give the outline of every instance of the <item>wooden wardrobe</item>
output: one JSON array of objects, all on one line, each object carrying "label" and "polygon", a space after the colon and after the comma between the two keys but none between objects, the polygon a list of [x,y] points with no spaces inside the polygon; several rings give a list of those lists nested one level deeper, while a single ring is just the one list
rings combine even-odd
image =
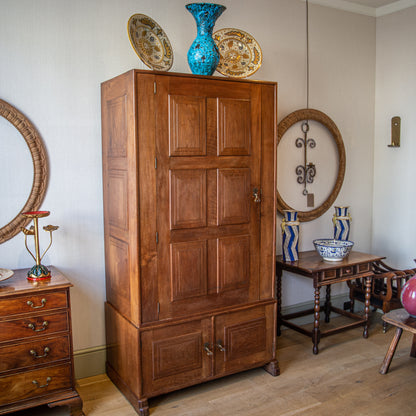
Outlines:
[{"label": "wooden wardrobe", "polygon": [[148,398],[262,365],[273,375],[280,374],[276,358],[275,237],[276,118],[277,83],[150,71],[132,70],[102,84],[102,116],[106,289],[107,373],[140,415],[149,415]]}]

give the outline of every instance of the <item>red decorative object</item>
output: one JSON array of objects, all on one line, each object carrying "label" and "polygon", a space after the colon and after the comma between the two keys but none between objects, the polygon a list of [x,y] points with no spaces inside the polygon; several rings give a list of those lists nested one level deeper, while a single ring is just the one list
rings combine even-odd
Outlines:
[{"label": "red decorative object", "polygon": [[404,286],[401,293],[401,302],[406,311],[410,314],[409,315],[416,318],[416,275],[409,279]]}]

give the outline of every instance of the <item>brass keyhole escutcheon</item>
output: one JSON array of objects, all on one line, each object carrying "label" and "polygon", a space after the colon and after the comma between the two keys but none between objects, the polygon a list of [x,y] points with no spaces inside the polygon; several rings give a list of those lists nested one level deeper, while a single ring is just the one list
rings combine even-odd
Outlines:
[{"label": "brass keyhole escutcheon", "polygon": [[255,203],[260,203],[261,201],[261,190],[259,188],[255,187],[253,190],[252,196]]}]

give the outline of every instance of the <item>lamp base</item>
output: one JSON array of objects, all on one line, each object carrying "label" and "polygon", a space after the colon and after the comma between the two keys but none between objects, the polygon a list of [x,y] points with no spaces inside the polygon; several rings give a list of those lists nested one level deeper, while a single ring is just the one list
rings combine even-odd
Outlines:
[{"label": "lamp base", "polygon": [[27,275],[27,279],[30,281],[40,281],[50,279],[51,277],[50,271],[46,268],[48,267],[41,265],[36,265],[31,268],[28,272]]}]

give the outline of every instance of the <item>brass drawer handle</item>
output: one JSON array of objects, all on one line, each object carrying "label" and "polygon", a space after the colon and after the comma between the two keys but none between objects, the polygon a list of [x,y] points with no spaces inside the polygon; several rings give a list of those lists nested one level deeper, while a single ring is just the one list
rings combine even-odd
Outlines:
[{"label": "brass drawer handle", "polygon": [[34,306],[34,303],[31,301],[27,301],[27,305],[34,309],[36,309],[43,308],[46,304],[46,300],[47,299],[43,298],[42,297],[41,304],[42,305]]},{"label": "brass drawer handle", "polygon": [[48,387],[50,381],[52,380],[51,377],[47,377],[46,380],[46,384],[42,385],[39,385],[39,382],[36,380],[34,380],[31,382],[39,388],[43,388]]},{"label": "brass drawer handle", "polygon": [[222,352],[225,352],[226,351],[225,347],[222,346],[222,340],[218,340],[216,345],[218,349]]},{"label": "brass drawer handle", "polygon": [[29,352],[35,359],[47,357],[49,352],[50,352],[50,348],[49,347],[45,347],[43,351],[45,353],[42,355],[38,355],[36,351],[32,349]]},{"label": "brass drawer handle", "polygon": [[205,343],[204,345],[204,349],[206,353],[208,356],[212,356],[213,354],[213,353],[209,348],[210,344],[209,346],[209,343]]},{"label": "brass drawer handle", "polygon": [[29,323],[28,326],[28,328],[33,330],[35,332],[40,332],[46,330],[49,324],[48,321],[44,321],[42,324],[42,327],[38,329],[36,329],[36,325],[32,324],[34,323]]}]

